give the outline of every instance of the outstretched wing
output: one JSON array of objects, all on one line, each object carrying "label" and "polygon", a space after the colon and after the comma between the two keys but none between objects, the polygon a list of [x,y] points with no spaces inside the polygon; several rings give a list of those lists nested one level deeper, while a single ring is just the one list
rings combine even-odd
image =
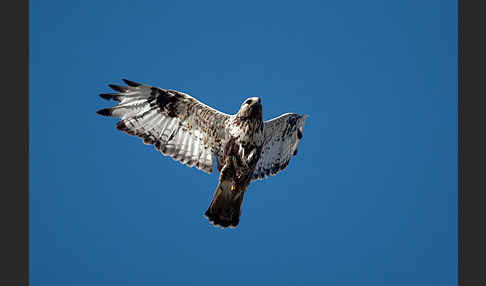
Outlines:
[{"label": "outstretched wing", "polygon": [[302,116],[295,113],[287,113],[275,118],[264,122],[264,143],[260,159],[257,163],[253,176],[253,180],[263,179],[271,175],[275,175],[280,171],[286,168],[292,156],[296,156],[299,142],[302,137],[304,125],[307,115]]},{"label": "outstretched wing", "polygon": [[172,90],[167,90],[127,80],[122,80],[129,86],[108,85],[118,93],[103,94],[99,95],[105,99],[113,99],[121,103],[115,106],[97,111],[98,114],[121,118],[121,120],[116,124],[116,128],[129,134],[142,138],[145,144],[153,144],[162,154],[167,155],[191,167],[193,166],[206,172],[211,173],[213,169],[213,156],[221,156],[223,149],[222,145],[225,135],[225,126],[230,116],[214,109],[200,102],[194,98],[184,93]]}]

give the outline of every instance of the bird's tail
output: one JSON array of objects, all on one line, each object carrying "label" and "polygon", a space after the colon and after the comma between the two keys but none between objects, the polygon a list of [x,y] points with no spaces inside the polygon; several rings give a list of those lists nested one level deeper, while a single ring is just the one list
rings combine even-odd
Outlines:
[{"label": "bird's tail", "polygon": [[231,175],[223,169],[221,173],[219,182],[210,205],[205,214],[209,221],[216,226],[226,227],[230,227],[234,228],[238,225],[241,213],[241,207],[243,200],[246,187],[236,182]]}]

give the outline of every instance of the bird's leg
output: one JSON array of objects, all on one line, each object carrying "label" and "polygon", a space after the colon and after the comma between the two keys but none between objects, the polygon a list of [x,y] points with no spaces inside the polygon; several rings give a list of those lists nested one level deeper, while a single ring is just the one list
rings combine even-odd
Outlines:
[{"label": "bird's leg", "polygon": [[225,163],[221,170],[221,177],[223,181],[231,180],[231,185],[230,190],[235,192],[236,188],[236,178],[237,174],[235,172],[235,167],[234,163],[233,156],[230,156],[226,158]]},{"label": "bird's leg", "polygon": [[[229,159],[229,164],[232,164],[232,166],[236,171],[238,164],[238,152],[235,150],[229,154],[230,161]],[[232,180],[231,191],[233,191],[237,190],[237,172],[235,172],[233,177]],[[240,149],[239,151],[241,151]]]}]

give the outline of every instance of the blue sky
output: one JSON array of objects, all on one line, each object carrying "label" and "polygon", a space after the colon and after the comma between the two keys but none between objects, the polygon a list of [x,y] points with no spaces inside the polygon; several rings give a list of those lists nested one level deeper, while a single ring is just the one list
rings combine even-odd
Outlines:
[{"label": "blue sky", "polygon": [[[81,1],[30,1],[30,285],[244,285],[456,285],[457,227],[457,139],[457,52],[456,1],[277,1]],[[310,114],[298,152],[284,173],[252,184],[245,197],[240,224],[236,230],[222,230],[211,226],[203,216],[217,183],[218,173],[209,175],[178,163],[114,128],[117,119],[101,117],[94,111],[112,105],[97,95],[109,91],[108,83],[121,83],[122,78],[182,91],[226,113],[235,113],[246,97],[257,96],[262,98],[264,120],[289,112]]]}]

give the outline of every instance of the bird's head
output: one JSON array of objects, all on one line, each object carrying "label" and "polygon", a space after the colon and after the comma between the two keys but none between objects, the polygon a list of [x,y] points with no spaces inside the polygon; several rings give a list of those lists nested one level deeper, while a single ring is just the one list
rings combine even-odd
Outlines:
[{"label": "bird's head", "polygon": [[247,99],[246,99],[241,106],[237,114],[238,117],[243,118],[251,118],[249,117],[257,118],[262,116],[262,108],[261,101],[259,97],[252,97]]}]

